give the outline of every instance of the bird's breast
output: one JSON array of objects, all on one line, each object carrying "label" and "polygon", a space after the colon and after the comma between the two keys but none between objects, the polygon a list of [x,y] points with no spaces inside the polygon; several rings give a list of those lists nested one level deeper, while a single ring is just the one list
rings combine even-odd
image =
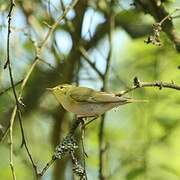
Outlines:
[{"label": "bird's breast", "polygon": [[78,115],[85,116],[95,116],[100,115],[109,110],[119,105],[119,103],[94,103],[86,102],[66,101],[66,103],[62,106],[68,111],[69,111]]}]

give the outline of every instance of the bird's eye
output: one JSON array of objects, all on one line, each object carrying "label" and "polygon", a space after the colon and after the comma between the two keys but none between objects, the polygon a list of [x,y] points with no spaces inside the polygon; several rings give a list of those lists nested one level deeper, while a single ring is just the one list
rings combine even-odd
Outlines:
[{"label": "bird's eye", "polygon": [[63,86],[60,86],[60,89],[63,89]]}]

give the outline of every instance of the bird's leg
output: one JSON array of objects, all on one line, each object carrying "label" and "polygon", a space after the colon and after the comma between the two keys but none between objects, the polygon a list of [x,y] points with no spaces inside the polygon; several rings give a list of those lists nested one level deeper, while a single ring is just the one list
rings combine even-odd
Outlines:
[{"label": "bird's leg", "polygon": [[81,123],[81,139],[83,152],[86,157],[88,157],[87,153],[85,152],[84,143],[84,139],[85,135],[84,137],[85,131],[85,129],[86,125],[87,125],[92,122],[100,116],[95,116],[95,117],[86,123],[84,122],[87,121],[87,117],[82,118]]},{"label": "bird's leg", "polygon": [[84,124],[84,128],[89,124],[95,120],[100,116],[98,115],[96,116],[95,116],[90,120],[86,123]]},{"label": "bird's leg", "polygon": [[84,118],[81,122],[81,130],[82,140],[84,140],[85,128],[84,124],[85,126],[85,120]]},{"label": "bird's leg", "polygon": [[[84,145],[85,131],[85,122],[86,118],[83,119],[82,117],[81,126],[81,138],[82,146],[83,154],[87,157],[88,157],[87,153],[85,151]],[[85,160],[84,161],[85,163]]]}]

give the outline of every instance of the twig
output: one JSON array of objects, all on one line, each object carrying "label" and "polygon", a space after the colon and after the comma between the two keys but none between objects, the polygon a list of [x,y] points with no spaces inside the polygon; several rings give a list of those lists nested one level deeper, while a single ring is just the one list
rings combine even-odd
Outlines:
[{"label": "twig", "polygon": [[63,13],[55,22],[51,27],[47,33],[45,37],[40,46],[40,50],[38,51],[41,51],[45,45],[46,45],[47,41],[55,29],[58,25],[60,21],[64,19],[66,15],[69,11],[70,10],[75,7],[75,6],[79,0],[74,0],[69,6],[65,8]]},{"label": "twig", "polygon": [[[15,5],[14,1],[12,0],[11,0],[11,4],[8,16],[8,25],[7,42],[7,58],[6,62],[4,66],[4,69],[8,67],[10,80],[13,91],[14,96],[16,101],[16,105],[17,103],[19,106],[16,93],[14,83],[11,67],[10,56],[10,41],[11,25],[11,16],[13,8]],[[14,180],[16,180],[16,176],[13,163],[13,137],[12,132],[13,130],[12,126],[13,128],[13,121],[11,121],[10,124],[10,164],[12,175]],[[21,122],[20,115],[20,111],[18,111],[19,122],[20,120]],[[13,114],[14,116],[16,115],[14,114]]]},{"label": "twig", "polygon": [[11,26],[11,17],[12,11],[15,5],[15,4],[14,0],[11,0],[11,4],[9,12],[7,17],[8,19],[8,27],[7,42],[7,59],[4,65],[4,69],[7,69],[5,68],[10,67],[11,70],[10,57],[10,40]]},{"label": "twig", "polygon": [[[180,9],[175,9],[169,16],[169,14],[164,7],[165,6],[158,6],[157,3],[153,3],[156,1],[147,1],[135,0],[135,3],[140,6],[145,13],[149,13],[157,22],[158,23],[154,24],[152,33],[151,34],[145,42],[148,44],[149,43],[159,46],[161,45],[160,39],[160,35],[161,31],[163,31],[167,34],[171,41],[175,44],[177,52],[180,52],[180,39],[173,24],[171,15],[175,12],[179,10]],[[162,28],[161,26],[162,24]]]},{"label": "twig", "polygon": [[[12,89],[12,86],[9,87],[5,89],[0,92],[0,96],[7,92],[8,91]],[[23,79],[14,84],[15,87],[22,83],[23,81]]]},{"label": "twig", "polygon": [[91,123],[99,117],[94,117],[94,118],[90,120],[86,123],[83,125],[83,129],[84,128]]},{"label": "twig", "polygon": [[90,66],[94,69],[101,79],[102,81],[104,79],[104,75],[98,70],[95,64],[96,63],[91,62],[91,60],[88,54],[84,48],[85,47],[80,46],[79,48],[79,52],[80,51],[82,55]]},{"label": "twig", "polygon": [[16,180],[16,177],[13,165],[13,135],[12,134],[13,130],[13,126],[16,113],[15,110],[14,110],[11,117],[10,124],[10,165],[13,177],[14,180]]},{"label": "twig", "polygon": [[176,9],[171,13],[170,13],[164,17],[161,21],[154,24],[153,25],[152,34],[147,38],[149,39],[144,41],[148,44],[151,43],[157,46],[160,46],[161,44],[160,38],[160,34],[162,30],[162,26],[164,22],[168,20],[171,21],[172,19],[171,15],[175,13],[176,11],[180,10],[180,9],[176,8],[178,9]]},{"label": "twig", "polygon": [[150,87],[159,87],[160,91],[162,88],[166,88],[178,90],[180,91],[180,85],[173,84],[175,83],[173,82],[169,83],[156,81],[157,82],[140,82],[140,81],[136,76],[134,79],[134,84],[131,88],[121,91],[115,94],[118,96],[121,96],[130,92],[134,90],[139,88]]},{"label": "twig", "polygon": [[10,126],[10,164],[13,176],[14,178],[15,171],[14,173],[13,162],[13,137],[12,135],[13,125],[16,113],[17,112],[19,122],[22,136],[22,142],[21,146],[23,146],[24,145],[26,150],[33,165],[35,171],[37,174],[37,170],[35,165],[32,159],[32,157],[27,146],[27,144],[25,138],[24,131],[22,123],[21,112],[19,103],[19,99],[16,92],[14,82],[11,65],[10,56],[10,42],[11,24],[11,16],[13,8],[15,5],[14,0],[11,0],[11,5],[10,10],[8,16],[8,26],[7,43],[7,60],[4,66],[4,69],[8,67],[9,75],[12,88],[14,96],[16,103],[16,105],[14,109],[11,117]]},{"label": "twig", "polygon": [[172,15],[176,12],[180,10],[180,8],[176,8],[173,12],[170,13],[162,19],[159,23],[161,25],[167,20],[172,18]]},{"label": "twig", "polygon": [[[60,0],[60,4],[63,11],[65,11],[65,6],[63,0]],[[67,17],[65,15],[64,20],[67,25],[68,25],[69,22]]]},{"label": "twig", "polygon": [[10,164],[13,176],[14,179],[15,178],[15,174],[13,166],[13,138],[12,133],[14,120],[17,110],[17,113],[21,130],[22,136],[22,145],[25,145],[25,147],[27,151],[31,158],[32,160],[32,158],[27,147],[26,141],[25,139],[24,132],[22,124],[21,113],[19,105],[19,101],[16,92],[13,77],[11,66],[10,57],[10,42],[11,24],[11,16],[13,8],[15,5],[14,1],[12,0],[10,10],[8,16],[8,26],[7,43],[7,60],[4,66],[4,69],[8,67],[9,74],[12,88],[16,103],[16,105],[14,111],[13,111],[10,123]]},{"label": "twig", "polygon": [[43,59],[42,58],[38,58],[40,59],[38,60],[46,65],[50,68],[54,70],[56,69],[54,66]]},{"label": "twig", "polygon": [[52,158],[46,165],[43,169],[38,175],[38,177],[42,177],[51,165],[55,162],[56,158],[52,157]]},{"label": "twig", "polygon": [[48,0],[47,5],[49,16],[51,16],[51,4],[50,0]]}]

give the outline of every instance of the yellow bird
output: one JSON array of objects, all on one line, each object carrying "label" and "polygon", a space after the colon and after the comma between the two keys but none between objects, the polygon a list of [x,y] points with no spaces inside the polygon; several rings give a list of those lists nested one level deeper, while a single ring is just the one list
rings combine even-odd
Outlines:
[{"label": "yellow bird", "polygon": [[66,110],[75,114],[79,117],[95,117],[99,116],[103,114],[107,111],[115,107],[129,103],[138,102],[146,102],[146,100],[137,100],[125,97],[121,97],[114,94],[105,92],[97,91],[93,89],[85,87],[78,87],[73,85],[67,84],[63,84],[57,86],[53,88],[46,88],[52,92],[60,103]]}]

